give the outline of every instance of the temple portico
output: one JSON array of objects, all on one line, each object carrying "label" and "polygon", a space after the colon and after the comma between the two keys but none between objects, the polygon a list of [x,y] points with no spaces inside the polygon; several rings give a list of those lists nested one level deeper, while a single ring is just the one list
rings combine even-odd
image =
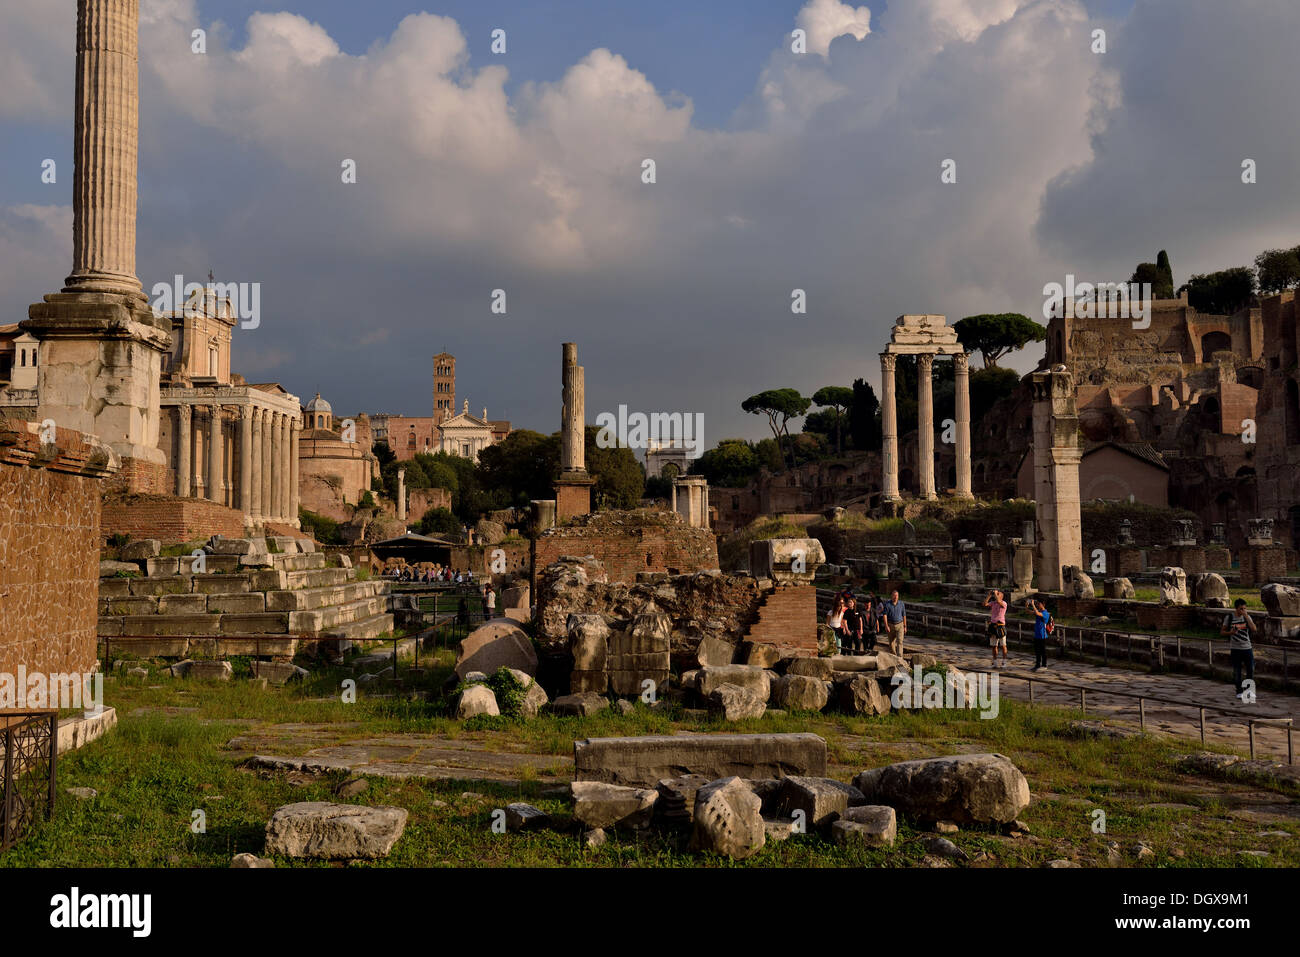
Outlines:
[{"label": "temple portico", "polygon": [[955,366],[955,402],[956,498],[972,499],[971,476],[969,369],[968,357],[955,332],[942,315],[905,315],[899,317],[893,328],[890,342],[881,354],[882,375],[883,497],[886,502],[901,502],[899,486],[899,443],[896,401],[896,364],[899,355],[915,355],[917,360],[918,397],[917,450],[918,496],[927,500],[936,499],[933,398],[932,385],[933,362],[936,356],[951,356]]}]

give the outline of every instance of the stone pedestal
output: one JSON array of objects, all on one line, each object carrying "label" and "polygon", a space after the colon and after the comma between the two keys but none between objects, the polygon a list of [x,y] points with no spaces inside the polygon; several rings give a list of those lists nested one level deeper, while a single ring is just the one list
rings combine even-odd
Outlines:
[{"label": "stone pedestal", "polygon": [[556,500],[530,500],[532,511],[532,534],[536,536],[556,525],[557,504]]},{"label": "stone pedestal", "polygon": [[1173,566],[1181,567],[1189,576],[1206,573],[1207,567],[1205,549],[1199,545],[1175,543],[1166,550],[1166,563]]},{"label": "stone pedestal", "polygon": [[555,522],[562,523],[574,517],[591,514],[591,488],[596,482],[584,473],[563,476],[555,484]]},{"label": "stone pedestal", "polygon": [[1286,546],[1274,544],[1265,545],[1249,544],[1240,552],[1240,585],[1247,587],[1265,584],[1270,581],[1285,577],[1287,573],[1286,564]]}]

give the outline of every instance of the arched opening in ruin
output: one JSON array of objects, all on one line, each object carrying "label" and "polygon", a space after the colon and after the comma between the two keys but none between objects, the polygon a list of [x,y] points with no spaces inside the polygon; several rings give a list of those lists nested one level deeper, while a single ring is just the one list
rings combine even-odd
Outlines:
[{"label": "arched opening in ruin", "polygon": [[1214,353],[1220,351],[1232,351],[1231,337],[1227,333],[1215,331],[1204,334],[1201,339],[1201,352],[1202,362],[1210,362]]}]

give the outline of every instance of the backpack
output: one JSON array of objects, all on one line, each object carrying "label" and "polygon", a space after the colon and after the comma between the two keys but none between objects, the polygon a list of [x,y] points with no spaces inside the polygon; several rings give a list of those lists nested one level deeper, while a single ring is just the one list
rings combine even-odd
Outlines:
[{"label": "backpack", "polygon": [[1054,625],[1054,621],[1049,612],[1045,612],[1046,619],[1045,624],[1045,631],[1047,635],[1053,634],[1055,626]]}]

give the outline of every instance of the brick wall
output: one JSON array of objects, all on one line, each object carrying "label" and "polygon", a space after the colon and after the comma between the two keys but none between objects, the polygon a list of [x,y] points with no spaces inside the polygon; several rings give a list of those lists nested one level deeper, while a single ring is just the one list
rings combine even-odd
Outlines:
[{"label": "brick wall", "polygon": [[147,494],[128,494],[105,497],[101,526],[103,540],[116,533],[129,534],[133,540],[157,538],[165,545],[183,543],[207,538],[215,534],[233,538],[244,537],[246,532],[242,513],[206,500]]},{"label": "brick wall", "polygon": [[175,485],[175,473],[165,465],[150,463],[135,459],[122,460],[119,470],[115,473],[107,476],[102,481],[102,487],[105,492],[133,492],[163,495],[170,493]]},{"label": "brick wall", "polygon": [[781,586],[767,594],[758,609],[758,620],[748,629],[747,640],[775,645],[783,654],[818,655],[818,622],[816,586],[810,584]]},{"label": "brick wall", "polygon": [[42,447],[27,423],[0,419],[0,673],[15,675],[20,664],[30,673],[89,673],[96,657],[96,639],[101,479],[113,469],[107,450],[95,440],[65,429],[58,430],[58,445]]},{"label": "brick wall", "polygon": [[[647,525],[611,525],[604,522],[582,525],[560,526],[549,530],[535,540],[531,568],[542,569],[564,555],[593,556],[604,564],[610,582],[635,582],[637,574],[643,572],[664,572],[670,574],[685,574],[719,567],[716,540],[709,530],[692,528],[675,522],[665,522]],[[626,513],[596,513],[601,516]],[[674,513],[660,513],[675,517]]]}]

